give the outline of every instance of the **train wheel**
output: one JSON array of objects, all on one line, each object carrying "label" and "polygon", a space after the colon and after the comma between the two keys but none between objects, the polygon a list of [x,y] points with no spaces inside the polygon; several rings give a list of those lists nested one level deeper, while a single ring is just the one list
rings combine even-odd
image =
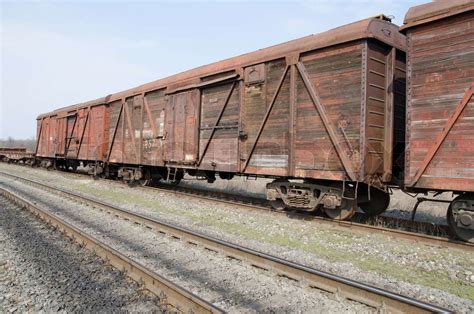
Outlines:
[{"label": "train wheel", "polygon": [[138,185],[143,186],[150,186],[152,182],[152,179],[140,179],[142,180],[138,180],[137,183]]},{"label": "train wheel", "polygon": [[[450,228],[454,235],[460,239],[467,242],[474,243],[474,229],[472,229],[474,222],[472,219],[472,215],[466,214],[462,215],[462,212],[469,212],[474,211],[474,195],[473,194],[469,195],[460,195],[453,200],[450,205],[447,212],[447,220]],[[466,226],[466,228],[461,227],[457,224],[462,224]],[[460,223],[456,222],[460,220]]]},{"label": "train wheel", "polygon": [[390,195],[378,189],[374,188],[370,190],[370,196],[371,200],[368,202],[360,203],[359,206],[367,215],[374,216],[379,215],[386,211],[390,203]]},{"label": "train wheel", "polygon": [[[323,208],[324,213],[331,219],[342,220],[346,220],[350,218],[355,214],[357,207],[357,201],[351,199],[343,198],[340,206],[333,208]],[[354,198],[355,195],[354,188],[347,185],[344,192],[344,197]],[[336,187],[342,189],[339,185]]]},{"label": "train wheel", "polygon": [[287,207],[285,203],[284,203],[282,199],[279,198],[275,200],[270,200],[270,204],[274,210],[279,211],[283,211],[288,208]]}]

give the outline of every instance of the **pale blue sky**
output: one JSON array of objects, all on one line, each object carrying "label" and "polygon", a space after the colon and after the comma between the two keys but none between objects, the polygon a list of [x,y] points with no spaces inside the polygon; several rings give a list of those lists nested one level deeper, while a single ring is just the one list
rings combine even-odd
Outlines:
[{"label": "pale blue sky", "polygon": [[401,25],[404,16],[409,7],[427,2],[429,0],[410,0],[350,1],[346,0],[292,1],[148,1],[144,2],[126,1],[81,1],[29,2],[0,0],[1,20],[1,70],[0,137],[28,138],[35,135],[37,115],[57,108],[101,97],[111,93],[126,89],[191,68],[332,28],[381,13],[395,16],[394,23]]}]

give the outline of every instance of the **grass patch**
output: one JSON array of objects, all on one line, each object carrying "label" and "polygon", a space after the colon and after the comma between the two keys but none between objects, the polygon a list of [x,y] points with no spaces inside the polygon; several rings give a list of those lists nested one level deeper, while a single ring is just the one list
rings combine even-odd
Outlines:
[{"label": "grass patch", "polygon": [[[270,233],[262,230],[266,230],[257,226],[275,226],[275,219],[270,215],[264,214],[251,217],[246,221],[237,223],[229,220],[229,211],[221,211],[211,208],[198,211],[187,211],[183,209],[172,209],[158,200],[154,200],[143,194],[138,190],[113,189],[113,185],[103,190],[87,182],[76,181],[72,186],[68,179],[61,176],[54,184],[58,185],[65,184],[67,180],[69,188],[113,203],[120,204],[134,205],[164,214],[187,218],[193,221],[230,234],[238,235],[250,240],[256,240],[270,244],[292,248],[313,254],[330,262],[349,262],[363,271],[368,271],[388,276],[401,281],[439,289],[468,300],[474,300],[474,288],[461,280],[451,279],[448,273],[441,270],[428,271],[412,265],[400,265],[392,261],[385,261],[379,256],[370,255],[362,251],[351,251],[346,249],[349,243],[364,243],[365,239],[361,236],[366,233],[349,230],[345,231],[321,225],[316,228],[307,228],[307,223],[296,221],[285,222],[277,231]],[[473,254],[462,252],[442,250],[436,250],[434,255],[432,250],[422,248],[416,251],[420,260],[455,260],[456,265],[466,269],[474,269]],[[414,253],[411,246],[400,243],[396,246],[389,246],[390,253],[402,256],[408,256]],[[28,175],[43,181],[50,181],[51,177],[38,171],[38,173]],[[374,243],[385,243],[388,239],[380,235],[374,235],[371,239]]]}]

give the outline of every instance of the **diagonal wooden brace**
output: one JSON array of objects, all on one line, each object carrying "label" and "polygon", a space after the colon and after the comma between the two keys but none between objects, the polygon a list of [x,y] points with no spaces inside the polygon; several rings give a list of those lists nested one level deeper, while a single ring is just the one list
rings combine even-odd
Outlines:
[{"label": "diagonal wooden brace", "polygon": [[[127,103],[126,104],[126,100],[123,105],[124,111],[124,116],[126,119],[128,130],[131,138],[134,154],[135,152],[135,157],[138,163],[139,156],[139,153],[137,152],[137,148],[135,140],[135,135],[134,130],[132,126],[130,111],[129,111]],[[125,141],[125,137],[123,140]]]},{"label": "diagonal wooden brace", "polygon": [[201,156],[197,164],[198,168],[201,164],[205,156],[211,142],[214,136],[216,130],[220,122],[225,110],[226,109],[231,97],[237,83],[238,82],[234,80],[225,100],[223,107],[221,109],[212,129],[212,131],[208,141],[206,143],[205,147]]},{"label": "diagonal wooden brace", "polygon": [[157,128],[154,121],[151,113],[146,95],[143,92],[142,96],[143,102],[143,106],[146,112],[148,120],[149,120],[153,135],[153,137],[156,137],[158,133],[157,130]]},{"label": "diagonal wooden brace", "polygon": [[474,88],[474,80],[466,91],[460,103],[459,103],[451,117],[448,120],[445,127],[443,128],[443,132],[439,134],[436,140],[432,146],[431,146],[420,167],[417,171],[412,181],[408,186],[412,187],[416,184],[423,174],[437,152],[451,130],[454,125],[469,102],[473,94]]},{"label": "diagonal wooden brace", "polygon": [[85,131],[88,125],[89,117],[91,109],[89,106],[87,113],[84,124],[80,140],[79,145],[77,150],[76,159],[78,159],[79,158],[80,150],[82,146],[83,141],[85,133]]},{"label": "diagonal wooden brace", "polygon": [[113,136],[111,141],[107,156],[106,161],[107,162],[109,162],[114,144],[115,142],[118,126],[121,119],[124,103],[122,102],[117,120],[114,130]]},{"label": "diagonal wooden brace", "polygon": [[335,149],[349,178],[353,181],[357,181],[357,177],[355,172],[352,166],[352,162],[348,157],[345,150],[337,139],[337,135],[332,125],[316,92],[309,78],[304,65],[300,62],[298,62],[297,67],[305,85],[308,91],[314,105],[321,119]]},{"label": "diagonal wooden brace", "polygon": [[42,117],[40,125],[40,129],[38,133],[36,145],[35,151],[35,155],[38,155],[39,153],[38,151],[41,139],[43,126],[44,121],[44,117],[43,119]]},{"label": "diagonal wooden brace", "polygon": [[242,172],[244,172],[249,164],[251,158],[261,135],[268,119],[272,110],[279,93],[287,75],[289,68],[288,64],[285,68],[278,84],[278,86],[274,94],[270,103],[269,107],[268,107],[263,120],[260,126],[257,134],[247,158],[245,163],[242,169]]}]

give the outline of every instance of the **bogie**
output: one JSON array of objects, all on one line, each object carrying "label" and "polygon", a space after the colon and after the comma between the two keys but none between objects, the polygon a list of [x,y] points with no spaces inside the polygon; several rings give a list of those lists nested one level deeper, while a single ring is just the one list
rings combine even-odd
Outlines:
[{"label": "bogie", "polygon": [[463,194],[456,197],[450,204],[447,214],[447,220],[450,228],[454,235],[460,239],[469,242],[474,243],[474,194]]}]

